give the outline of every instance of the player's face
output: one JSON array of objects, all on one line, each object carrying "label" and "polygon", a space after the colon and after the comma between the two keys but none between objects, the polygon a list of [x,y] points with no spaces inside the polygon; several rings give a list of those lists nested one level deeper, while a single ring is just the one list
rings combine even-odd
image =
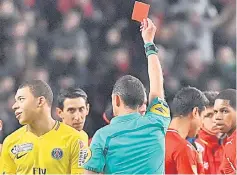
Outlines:
[{"label": "player's face", "polygon": [[80,97],[79,98],[75,98],[71,99],[70,98],[66,98],[64,102],[64,106],[63,110],[62,110],[58,108],[57,111],[58,114],[62,119],[64,123],[74,128],[79,131],[83,129],[86,118],[89,112],[89,104],[86,104],[86,102],[84,98]]},{"label": "player's face", "polygon": [[215,99],[214,110],[214,121],[216,125],[216,126],[220,131],[220,132],[224,133],[231,134],[234,129],[235,129],[236,125],[236,110],[231,107],[228,100],[218,99],[216,101]]},{"label": "player's face", "polygon": [[15,97],[15,102],[12,108],[15,112],[15,115],[17,119],[18,119],[20,124],[24,125],[25,124],[29,124],[33,121],[36,116],[37,110],[38,112],[37,106],[38,108],[38,99],[34,97],[32,93],[31,92],[29,87],[23,87],[25,88],[18,89],[16,94]]},{"label": "player's face", "polygon": [[209,133],[214,135],[218,133],[219,131],[214,122],[214,112],[213,107],[208,107],[206,110],[201,113],[202,121],[202,128],[205,130]]}]

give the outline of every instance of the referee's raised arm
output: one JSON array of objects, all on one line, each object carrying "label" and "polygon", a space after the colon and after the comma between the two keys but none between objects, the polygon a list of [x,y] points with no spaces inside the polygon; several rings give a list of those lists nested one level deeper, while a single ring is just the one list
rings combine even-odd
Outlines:
[{"label": "referee's raised arm", "polygon": [[141,26],[141,30],[142,36],[144,43],[145,50],[147,59],[148,59],[148,72],[150,84],[149,100],[150,104],[154,98],[158,97],[162,99],[164,99],[164,94],[163,79],[163,75],[161,65],[157,54],[158,52],[158,50],[153,41],[154,41],[154,39],[156,31],[156,27],[150,19],[148,18],[149,19],[144,19]]}]

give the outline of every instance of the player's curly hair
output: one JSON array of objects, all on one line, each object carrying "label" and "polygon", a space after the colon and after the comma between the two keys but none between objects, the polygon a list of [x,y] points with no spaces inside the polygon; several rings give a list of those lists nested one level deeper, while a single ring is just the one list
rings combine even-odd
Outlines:
[{"label": "player's curly hair", "polygon": [[222,91],[216,96],[216,100],[217,99],[229,100],[230,103],[229,103],[232,108],[236,109],[236,89],[226,89]]}]

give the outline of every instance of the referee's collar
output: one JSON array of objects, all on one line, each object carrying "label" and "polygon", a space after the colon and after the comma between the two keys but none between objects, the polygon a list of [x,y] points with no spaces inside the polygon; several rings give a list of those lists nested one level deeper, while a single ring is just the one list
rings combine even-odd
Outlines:
[{"label": "referee's collar", "polygon": [[113,124],[114,124],[122,122],[131,121],[129,120],[135,119],[141,116],[139,113],[135,112],[136,113],[131,113],[126,115],[113,117],[113,118],[110,123]]}]

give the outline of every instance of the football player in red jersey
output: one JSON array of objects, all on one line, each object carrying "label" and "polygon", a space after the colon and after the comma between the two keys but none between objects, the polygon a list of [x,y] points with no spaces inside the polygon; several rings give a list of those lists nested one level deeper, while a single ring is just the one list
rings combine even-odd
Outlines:
[{"label": "football player in red jersey", "polygon": [[220,131],[220,132],[225,133],[228,135],[227,141],[224,147],[224,154],[222,162],[220,168],[220,172],[223,174],[236,174],[236,89],[226,89],[219,93],[216,98],[214,106],[214,118],[216,126]]},{"label": "football player in red jersey", "polygon": [[203,93],[199,90],[193,87],[187,87],[180,90],[175,96],[171,105],[172,119],[168,130],[166,135],[165,164],[165,174],[203,174],[204,172],[203,167],[202,160],[193,145],[186,140],[187,137],[195,137],[199,130],[201,125],[201,118],[200,114],[205,110],[205,106],[208,104],[208,100]]},{"label": "football player in red jersey", "polygon": [[205,95],[209,101],[209,103],[206,110],[205,111],[201,113],[202,121],[202,125],[201,129],[198,134],[198,138],[196,139],[195,144],[197,148],[202,154],[203,161],[205,174],[219,174],[219,168],[222,160],[223,154],[223,145],[226,139],[225,134],[220,133],[215,124],[213,121],[214,117],[214,113],[213,108],[216,96],[218,95],[218,92],[210,91],[205,91],[204,93]]}]

